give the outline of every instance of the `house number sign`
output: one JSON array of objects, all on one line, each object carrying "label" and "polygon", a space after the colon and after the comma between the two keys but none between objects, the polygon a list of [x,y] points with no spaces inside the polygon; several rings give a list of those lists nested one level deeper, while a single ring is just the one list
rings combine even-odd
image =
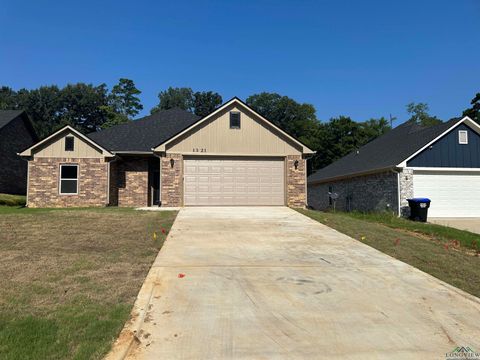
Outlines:
[{"label": "house number sign", "polygon": [[194,149],[191,151],[195,152],[206,153],[207,151],[207,149],[205,148],[193,148]]}]

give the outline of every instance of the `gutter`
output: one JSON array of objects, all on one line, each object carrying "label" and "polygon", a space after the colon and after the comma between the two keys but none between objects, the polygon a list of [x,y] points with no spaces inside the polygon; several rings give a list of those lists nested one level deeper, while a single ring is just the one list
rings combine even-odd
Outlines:
[{"label": "gutter", "polygon": [[396,169],[398,167],[394,165],[395,166],[390,166],[386,167],[362,172],[352,173],[347,174],[334,177],[326,178],[325,179],[309,181],[308,184],[311,185],[319,184],[334,181],[351,178],[361,176],[384,172]]}]

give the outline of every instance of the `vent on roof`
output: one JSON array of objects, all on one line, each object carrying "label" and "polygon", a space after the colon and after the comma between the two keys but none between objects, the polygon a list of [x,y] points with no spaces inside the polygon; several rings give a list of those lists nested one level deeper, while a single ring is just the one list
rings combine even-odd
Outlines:
[{"label": "vent on roof", "polygon": [[458,133],[458,138],[459,144],[468,144],[468,132],[465,130],[459,130]]}]

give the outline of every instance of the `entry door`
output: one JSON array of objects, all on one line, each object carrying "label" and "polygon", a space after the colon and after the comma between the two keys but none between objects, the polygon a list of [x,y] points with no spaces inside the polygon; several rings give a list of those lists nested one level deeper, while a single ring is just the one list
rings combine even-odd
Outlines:
[{"label": "entry door", "polygon": [[428,214],[429,217],[480,217],[480,174],[476,172],[438,171],[415,171],[413,179],[414,193],[414,197],[428,197],[432,202]]},{"label": "entry door", "polygon": [[227,158],[201,159],[184,159],[184,205],[285,205],[285,191],[284,178],[285,168],[283,159],[235,159]]}]

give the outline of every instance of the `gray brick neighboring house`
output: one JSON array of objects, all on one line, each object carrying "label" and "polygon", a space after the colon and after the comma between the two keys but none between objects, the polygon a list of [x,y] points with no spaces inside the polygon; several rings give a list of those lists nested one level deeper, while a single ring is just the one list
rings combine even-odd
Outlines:
[{"label": "gray brick neighboring house", "polygon": [[38,141],[36,133],[26,113],[21,110],[0,110],[0,193],[15,194],[25,194],[27,186],[27,163],[16,154]]},{"label": "gray brick neighboring house", "polygon": [[208,115],[202,118],[181,109],[163,110],[141,119],[100,131],[85,135],[68,126],[63,128],[25,150],[20,155],[28,162],[29,176],[27,196],[27,207],[105,206],[126,206],[131,207],[164,206],[168,207],[216,205],[285,205],[303,208],[306,204],[306,160],[313,151],[260,115],[237,98],[233,98]]},{"label": "gray brick neighboring house", "polygon": [[431,127],[424,127],[407,122],[401,125],[328,166],[319,170],[308,177],[308,205],[316,209],[324,210],[333,208],[334,197],[338,197],[335,202],[336,209],[346,211],[387,211],[399,215],[409,215],[408,199],[415,197],[426,197],[432,200],[428,215],[432,217],[480,217],[480,126],[467,116]]}]

